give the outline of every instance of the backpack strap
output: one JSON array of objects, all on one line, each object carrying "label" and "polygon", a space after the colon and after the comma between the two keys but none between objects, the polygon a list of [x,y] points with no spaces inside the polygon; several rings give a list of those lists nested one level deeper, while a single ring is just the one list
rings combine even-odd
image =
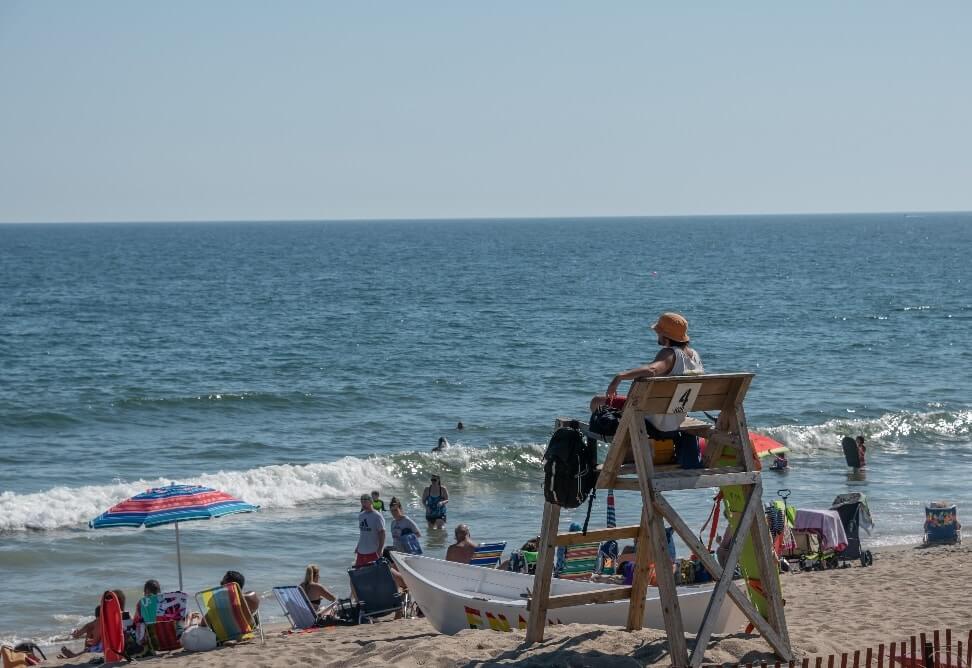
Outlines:
[{"label": "backpack strap", "polygon": [[588,529],[589,522],[592,510],[592,506],[596,495],[596,489],[592,489],[590,494],[586,516],[585,521],[583,526],[582,535],[586,536]]}]

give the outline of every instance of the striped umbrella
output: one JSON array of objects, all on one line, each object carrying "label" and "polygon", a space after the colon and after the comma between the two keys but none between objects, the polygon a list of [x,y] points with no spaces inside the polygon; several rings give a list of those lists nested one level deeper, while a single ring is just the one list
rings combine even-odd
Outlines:
[{"label": "striped umbrella", "polygon": [[609,488],[607,496],[607,515],[606,524],[607,528],[615,528],[617,524],[616,515],[614,490]]},{"label": "striped umbrella", "polygon": [[179,532],[179,522],[208,519],[231,514],[256,511],[259,507],[240,500],[226,493],[197,485],[179,485],[174,483],[168,486],[150,489],[115,505],[90,522],[89,526],[95,529],[115,527],[150,527],[174,523],[175,530],[180,591],[183,586]]}]

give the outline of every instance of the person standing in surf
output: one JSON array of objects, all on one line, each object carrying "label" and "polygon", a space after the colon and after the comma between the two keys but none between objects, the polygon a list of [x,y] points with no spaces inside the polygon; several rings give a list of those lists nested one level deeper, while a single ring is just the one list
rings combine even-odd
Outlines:
[{"label": "person standing in surf", "polygon": [[856,439],[857,450],[858,452],[859,467],[863,468],[866,464],[866,460],[865,458],[867,449],[865,445],[865,440],[863,435],[859,435]]},{"label": "person standing in surf", "polygon": [[[661,349],[651,363],[616,374],[608,386],[605,395],[596,396],[590,401],[591,412],[606,404],[618,408],[622,407],[626,397],[616,393],[621,382],[650,377],[676,375],[694,375],[704,373],[704,368],[700,357],[694,349],[689,347],[688,324],[684,316],[677,313],[667,312],[662,314],[650,328],[657,334],[657,342]],[[678,429],[684,417],[683,415],[659,415],[650,416],[652,424],[661,432],[670,432]]]},{"label": "person standing in surf", "polygon": [[446,506],[449,500],[449,496],[448,491],[445,486],[441,484],[439,475],[435,474],[430,477],[430,485],[425,488],[422,498],[422,502],[426,510],[426,519],[430,528],[440,529],[446,524],[447,518],[447,511]]}]

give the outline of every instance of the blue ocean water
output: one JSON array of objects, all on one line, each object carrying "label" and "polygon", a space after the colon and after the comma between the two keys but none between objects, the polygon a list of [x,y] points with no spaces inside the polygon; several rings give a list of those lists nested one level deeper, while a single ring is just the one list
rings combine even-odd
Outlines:
[{"label": "blue ocean water", "polygon": [[[765,488],[789,487],[796,506],[826,507],[839,492],[865,491],[877,523],[872,545],[919,541],[924,501],[947,497],[968,508],[967,470],[972,458],[972,300],[970,289],[971,214],[619,219],[0,226],[0,638],[57,638],[90,614],[99,590],[123,587],[133,598],[149,576],[175,587],[174,535],[170,529],[93,531],[86,522],[109,506],[151,485],[174,481],[207,483],[262,506],[260,513],[182,525],[186,590],[213,585],[227,568],[241,569],[258,592],[299,580],[307,563],[320,563],[325,583],[344,594],[356,535],[357,494],[375,488],[403,499],[420,521],[419,497],[431,471],[440,473],[451,492],[450,527],[465,520],[479,539],[505,539],[517,545],[540,530],[540,459],[556,415],[585,416],[589,395],[603,391],[614,372],[651,360],[658,348],[647,326],[661,310],[681,310],[709,372],[756,371],[746,406],[750,426],[789,445],[793,471],[777,478],[767,472]],[[867,475],[850,477],[838,450],[841,435],[864,433],[870,446]],[[710,493],[674,494],[675,503],[700,527],[711,505]],[[619,493],[619,521],[635,522],[640,509],[634,497]],[[450,534],[442,532],[423,537],[427,553],[442,554]],[[429,453],[440,435],[455,445],[441,455]],[[595,506],[595,522],[604,521],[602,499]]]}]

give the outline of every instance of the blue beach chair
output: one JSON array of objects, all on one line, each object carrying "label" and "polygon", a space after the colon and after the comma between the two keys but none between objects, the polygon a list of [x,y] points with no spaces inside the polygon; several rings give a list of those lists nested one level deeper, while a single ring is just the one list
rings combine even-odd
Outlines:
[{"label": "blue beach chair", "polygon": [[500,562],[507,543],[503,542],[481,544],[475,548],[474,555],[470,561],[470,565],[480,566],[490,568],[496,568]]},{"label": "blue beach chair", "polygon": [[925,508],[924,541],[926,545],[933,544],[956,543],[961,542],[961,526],[957,518],[957,505],[941,502],[936,502]]},{"label": "blue beach chair", "polygon": [[407,596],[399,592],[388,562],[383,559],[379,559],[371,564],[358,568],[353,568],[348,571],[352,589],[359,605],[359,622],[378,616],[400,611],[404,614],[407,608]]},{"label": "blue beach chair", "polygon": [[317,621],[317,614],[303,589],[298,586],[282,586],[273,588],[273,594],[290,622],[293,630],[301,630],[313,627]]}]

